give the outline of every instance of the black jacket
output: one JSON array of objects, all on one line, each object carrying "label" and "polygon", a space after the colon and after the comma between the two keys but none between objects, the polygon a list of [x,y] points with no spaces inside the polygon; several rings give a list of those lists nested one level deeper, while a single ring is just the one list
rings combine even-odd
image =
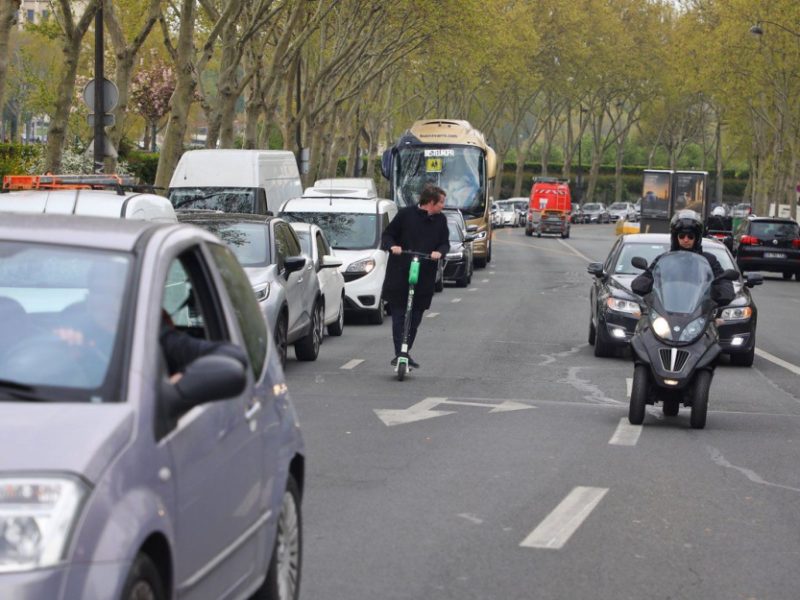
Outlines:
[{"label": "black jacket", "polygon": [[[424,209],[414,206],[400,209],[397,214],[384,231],[382,238],[381,248],[387,251],[393,246],[399,246],[405,251],[412,251],[429,254],[434,251],[439,251],[444,258],[449,249],[449,234],[446,216],[442,214],[429,215]],[[408,289],[408,275],[411,256],[390,254],[383,288],[384,298],[393,306],[403,307],[407,301]],[[436,271],[436,261],[422,260],[421,264],[419,280],[415,288],[414,308],[420,310],[429,309],[434,291]]]},{"label": "black jacket", "polygon": [[215,342],[193,337],[188,334],[166,325],[161,328],[160,342],[170,375],[184,371],[189,364],[199,357],[212,354],[229,356],[239,361],[246,367],[247,361],[244,351],[237,346],[228,342]]},{"label": "black jacket", "polygon": [[[713,254],[700,251],[699,253],[709,262],[715,280],[711,286],[711,297],[720,307],[728,304],[735,298],[735,293],[731,281],[717,279],[724,271],[719,262]],[[658,262],[662,255],[655,259],[651,265],[631,282],[631,290],[636,294],[643,296],[649,293],[652,289],[653,281],[652,270]]]}]

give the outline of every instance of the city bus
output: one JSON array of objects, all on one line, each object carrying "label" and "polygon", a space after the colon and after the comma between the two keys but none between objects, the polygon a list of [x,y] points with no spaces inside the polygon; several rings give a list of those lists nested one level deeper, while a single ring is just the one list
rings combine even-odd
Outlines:
[{"label": "city bus", "polygon": [[473,245],[473,259],[475,267],[482,268],[491,260],[492,245],[490,188],[496,173],[496,156],[494,150],[486,143],[484,135],[465,120],[434,119],[416,121],[400,138],[398,143],[384,152],[381,165],[382,175],[390,181],[390,197],[400,208],[417,204],[421,190],[427,182],[431,182],[446,190],[446,207],[459,209],[462,213],[469,231],[477,235]]}]

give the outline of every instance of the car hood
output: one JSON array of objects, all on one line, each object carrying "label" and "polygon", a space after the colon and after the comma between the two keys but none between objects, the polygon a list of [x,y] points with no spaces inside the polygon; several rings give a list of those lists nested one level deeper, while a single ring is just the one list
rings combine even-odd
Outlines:
[{"label": "car hood", "polygon": [[68,472],[81,475],[94,484],[108,465],[130,440],[134,427],[134,410],[129,404],[121,403],[108,404],[4,402],[0,403],[0,472]]},{"label": "car hood", "polygon": [[384,251],[372,248],[361,250],[351,250],[335,249],[335,256],[344,262],[340,268],[340,272],[344,272],[350,264],[358,260],[370,258],[377,258],[375,255]]},{"label": "car hood", "polygon": [[636,301],[640,301],[640,297],[634,294],[631,290],[631,283],[636,276],[626,274],[624,275],[613,275],[609,278],[608,285],[610,291],[617,297],[624,299],[631,299]]}]

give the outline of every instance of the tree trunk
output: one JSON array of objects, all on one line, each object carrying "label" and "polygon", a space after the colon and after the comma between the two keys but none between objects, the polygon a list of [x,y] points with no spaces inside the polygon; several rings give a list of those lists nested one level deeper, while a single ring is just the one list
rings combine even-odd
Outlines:
[{"label": "tree trunk", "polygon": [[67,134],[68,120],[73,101],[75,82],[77,72],[80,49],[80,40],[73,40],[65,43],[62,48],[64,53],[62,76],[58,84],[58,89],[54,113],[49,124],[47,145],[45,153],[45,173],[58,173],[61,169],[62,156]]},{"label": "tree trunk", "polygon": [[497,160],[496,178],[495,178],[493,190],[490,191],[490,194],[494,200],[499,199],[501,194],[505,160],[505,152],[498,152],[496,156]]},{"label": "tree trunk", "polygon": [[3,0],[0,10],[0,120],[2,120],[2,115],[4,104],[4,94],[7,70],[8,66],[9,42],[11,31],[14,25],[14,17],[21,4],[21,0]]},{"label": "tree trunk", "polygon": [[724,171],[722,152],[722,119],[719,113],[715,130],[716,145],[715,160],[716,177],[715,186],[715,198],[717,203],[723,203],[724,187]]},{"label": "tree trunk", "polygon": [[[115,123],[110,129],[109,134],[109,138],[114,148],[119,151],[120,143],[124,134],[124,127],[125,121],[128,111],[128,105],[130,97],[130,83],[133,69],[134,57],[126,54],[121,60],[118,56],[115,72],[116,83],[119,93],[119,97],[117,105],[114,111],[115,117]],[[105,157],[105,173],[113,173],[116,171],[117,159],[113,157]]]},{"label": "tree trunk", "polygon": [[615,179],[614,202],[618,202],[622,201],[622,193],[623,189],[622,178],[622,174],[624,150],[624,144],[617,144],[615,168]]},{"label": "tree trunk", "polygon": [[194,77],[193,58],[193,41],[195,25],[195,0],[182,0],[181,17],[177,50],[176,71],[177,79],[175,89],[170,100],[170,114],[159,158],[155,183],[156,187],[167,189],[172,175],[183,151],[183,142],[188,124],[188,118],[196,84]]}]

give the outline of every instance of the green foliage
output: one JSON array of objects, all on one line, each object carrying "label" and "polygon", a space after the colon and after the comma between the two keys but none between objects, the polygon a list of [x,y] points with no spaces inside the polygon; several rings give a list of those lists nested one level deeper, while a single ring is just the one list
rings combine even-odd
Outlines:
[{"label": "green foliage", "polygon": [[138,151],[131,151],[127,156],[128,164],[128,168],[132,174],[136,176],[142,183],[150,184],[154,184],[159,158],[159,153],[150,153]]},{"label": "green foliage", "polygon": [[22,174],[26,174],[42,153],[43,147],[38,145],[6,144],[0,144],[0,177],[7,175]]}]

